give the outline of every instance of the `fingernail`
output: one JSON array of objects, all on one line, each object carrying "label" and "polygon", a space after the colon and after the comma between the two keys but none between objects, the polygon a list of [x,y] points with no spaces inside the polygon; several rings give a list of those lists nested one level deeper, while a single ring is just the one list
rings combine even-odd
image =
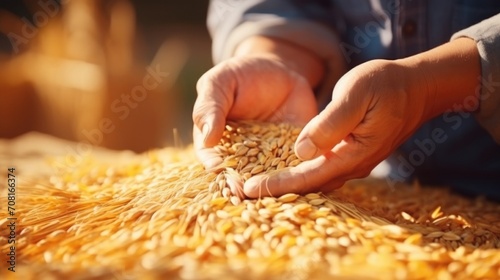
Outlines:
[{"label": "fingernail", "polygon": [[306,137],[296,145],[296,153],[298,157],[304,160],[308,160],[314,158],[318,152],[319,151],[318,149],[311,140],[310,138]]},{"label": "fingernail", "polygon": [[251,198],[255,198],[259,196],[258,190],[262,180],[258,177],[260,177],[262,176],[257,176],[257,177],[253,177],[247,180],[244,184],[243,188],[245,195]]},{"label": "fingernail", "polygon": [[203,143],[205,144],[208,137],[210,128],[208,124],[206,122],[202,127],[202,132],[201,130],[203,137]]}]

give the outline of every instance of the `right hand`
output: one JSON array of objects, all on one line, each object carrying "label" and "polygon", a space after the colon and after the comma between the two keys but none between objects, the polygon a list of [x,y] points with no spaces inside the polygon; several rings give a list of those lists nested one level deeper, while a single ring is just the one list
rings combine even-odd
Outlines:
[{"label": "right hand", "polygon": [[288,122],[296,125],[303,126],[317,114],[317,106],[313,91],[307,80],[296,72],[288,69],[280,59],[272,55],[264,54],[231,58],[215,66],[202,76],[197,83],[198,96],[193,109],[193,119],[194,123],[193,132],[194,145],[197,156],[208,170],[222,162],[222,158],[211,148],[217,145],[222,136],[227,119],[232,120],[252,120]]}]

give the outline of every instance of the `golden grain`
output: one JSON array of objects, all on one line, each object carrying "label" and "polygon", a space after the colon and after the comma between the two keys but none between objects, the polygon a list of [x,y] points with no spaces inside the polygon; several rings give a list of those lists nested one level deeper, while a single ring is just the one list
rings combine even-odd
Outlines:
[{"label": "golden grain", "polygon": [[318,193],[309,193],[305,195],[305,199],[306,198],[309,200],[317,199],[321,198],[320,194]]},{"label": "golden grain", "polygon": [[271,160],[270,166],[276,167],[280,162],[282,160],[279,158],[275,158]]},{"label": "golden grain", "polygon": [[261,151],[257,148],[253,148],[249,150],[246,154],[246,155],[250,157],[257,156],[260,152]]},{"label": "golden grain", "polygon": [[278,198],[278,201],[285,203],[287,203],[295,201],[299,196],[299,195],[292,193],[288,193],[283,195]]},{"label": "golden grain", "polygon": [[258,146],[258,143],[254,141],[250,140],[244,140],[243,145],[244,145],[250,148],[254,148]]},{"label": "golden grain", "polygon": [[264,172],[264,166],[260,165],[255,166],[254,168],[251,168],[253,169],[249,172],[253,175],[255,175],[261,173],[263,170]]},{"label": "golden grain", "polygon": [[242,156],[246,154],[248,154],[246,153],[250,150],[249,148],[245,146],[241,146],[235,153],[234,155],[237,156]]},{"label": "golden grain", "polygon": [[457,235],[452,232],[447,232],[443,234],[442,238],[446,240],[451,241],[460,240],[461,238],[461,237]]},{"label": "golden grain", "polygon": [[437,232],[433,232],[426,235],[427,238],[437,238],[441,237],[446,233],[439,231],[435,231]]},{"label": "golden grain", "polygon": [[239,205],[241,203],[241,199],[237,196],[231,196],[230,200],[233,205]]},{"label": "golden grain", "polygon": [[[214,149],[225,159],[213,174],[192,160],[181,161],[185,153],[166,163],[152,156],[147,160],[121,169],[115,166],[89,167],[55,176],[50,180],[54,187],[45,187],[39,184],[18,188],[29,195],[19,196],[23,206],[20,210],[18,250],[26,264],[42,266],[45,273],[57,273],[53,278],[94,278],[94,268],[146,279],[201,279],[223,278],[234,279],[274,279],[309,272],[324,278],[345,278],[352,279],[376,277],[386,279],[429,278],[452,279],[498,279],[500,272],[500,216],[500,206],[483,200],[467,200],[439,189],[415,188],[388,189],[384,184],[366,182],[350,184],[331,193],[285,194],[277,198],[247,199],[230,191],[253,176],[295,166],[300,163],[293,150],[294,141],[301,130],[288,124],[270,124],[250,122],[232,122],[227,124],[221,142]],[[0,224],[7,225],[5,213],[0,213]],[[6,205],[5,198],[0,197],[0,204]],[[25,266],[22,273],[32,269]],[[111,274],[100,278],[113,278]],[[3,251],[9,248],[0,244]]]},{"label": "golden grain", "polygon": [[327,201],[326,199],[318,198],[314,199],[311,199],[308,203],[312,205],[317,206],[321,205]]},{"label": "golden grain", "polygon": [[238,168],[240,169],[244,167],[248,164],[249,160],[248,157],[244,156],[240,158],[238,162]]}]

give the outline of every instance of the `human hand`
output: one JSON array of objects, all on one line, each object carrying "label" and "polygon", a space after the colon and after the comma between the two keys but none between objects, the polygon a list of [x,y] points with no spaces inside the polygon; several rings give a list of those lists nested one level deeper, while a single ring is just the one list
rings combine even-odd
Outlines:
[{"label": "human hand", "polygon": [[194,144],[197,155],[207,169],[217,166],[222,160],[212,147],[216,145],[221,137],[227,120],[259,120],[287,122],[302,126],[317,114],[317,108],[314,94],[307,80],[296,72],[289,69],[277,56],[262,54],[240,57],[234,57],[215,66],[200,78],[197,85],[198,96],[193,111],[193,119],[194,123],[193,132]]},{"label": "human hand", "polygon": [[480,99],[479,94],[481,87],[478,77],[481,77],[480,58],[476,42],[468,38],[459,38],[423,53],[395,61],[376,60],[365,63],[351,70],[339,80],[333,91],[331,103],[317,116],[307,124],[297,139],[295,151],[299,158],[307,160],[297,166],[270,176],[263,175],[254,177],[245,182],[244,189],[245,194],[250,197],[257,197],[261,194],[275,196],[290,192],[301,193],[316,191],[327,191],[342,186],[348,179],[366,177],[373,168],[408,138],[424,122],[446,111],[465,111],[472,112],[478,108]]},{"label": "human hand", "polygon": [[298,157],[306,161],[294,167],[271,176],[264,175],[251,178],[245,183],[244,192],[248,197],[257,197],[261,194],[277,196],[288,192],[301,193],[329,190],[340,187],[348,180],[367,176],[376,165],[383,160],[418,128],[429,116],[427,92],[425,83],[413,81],[422,81],[422,76],[417,70],[404,66],[392,61],[374,60],[356,67],[341,78],[333,91],[331,103],[317,116],[306,125],[297,140],[295,150]]}]

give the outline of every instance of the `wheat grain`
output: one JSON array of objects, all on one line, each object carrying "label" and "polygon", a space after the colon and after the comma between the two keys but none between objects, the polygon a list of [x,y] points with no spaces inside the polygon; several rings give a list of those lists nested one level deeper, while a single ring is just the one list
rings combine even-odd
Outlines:
[{"label": "wheat grain", "polygon": [[[441,189],[403,188],[393,191],[378,182],[365,181],[350,184],[332,193],[286,194],[276,198],[246,199],[240,193],[235,195],[232,190],[253,176],[277,171],[271,168],[291,168],[297,159],[292,147],[300,129],[287,124],[271,124],[247,122],[227,123],[221,143],[214,148],[225,160],[215,173],[206,171],[193,158],[181,161],[189,152],[164,152],[167,160],[159,160],[157,156],[150,156],[142,162],[134,162],[122,168],[94,163],[72,172],[66,171],[52,177],[48,187],[37,184],[19,186],[20,196],[18,252],[26,266],[18,268],[25,273],[51,275],[55,278],[96,278],[109,279],[118,274],[133,278],[243,279],[280,279],[288,275],[300,275],[312,279],[343,277],[350,278],[421,279],[497,279],[500,273],[500,205],[482,200],[472,200],[453,195]],[[8,225],[3,211],[0,215],[0,225]],[[2,238],[1,251],[8,251],[7,241]],[[0,196],[0,204],[6,205],[6,199]],[[98,274],[100,269],[110,274]]]}]

